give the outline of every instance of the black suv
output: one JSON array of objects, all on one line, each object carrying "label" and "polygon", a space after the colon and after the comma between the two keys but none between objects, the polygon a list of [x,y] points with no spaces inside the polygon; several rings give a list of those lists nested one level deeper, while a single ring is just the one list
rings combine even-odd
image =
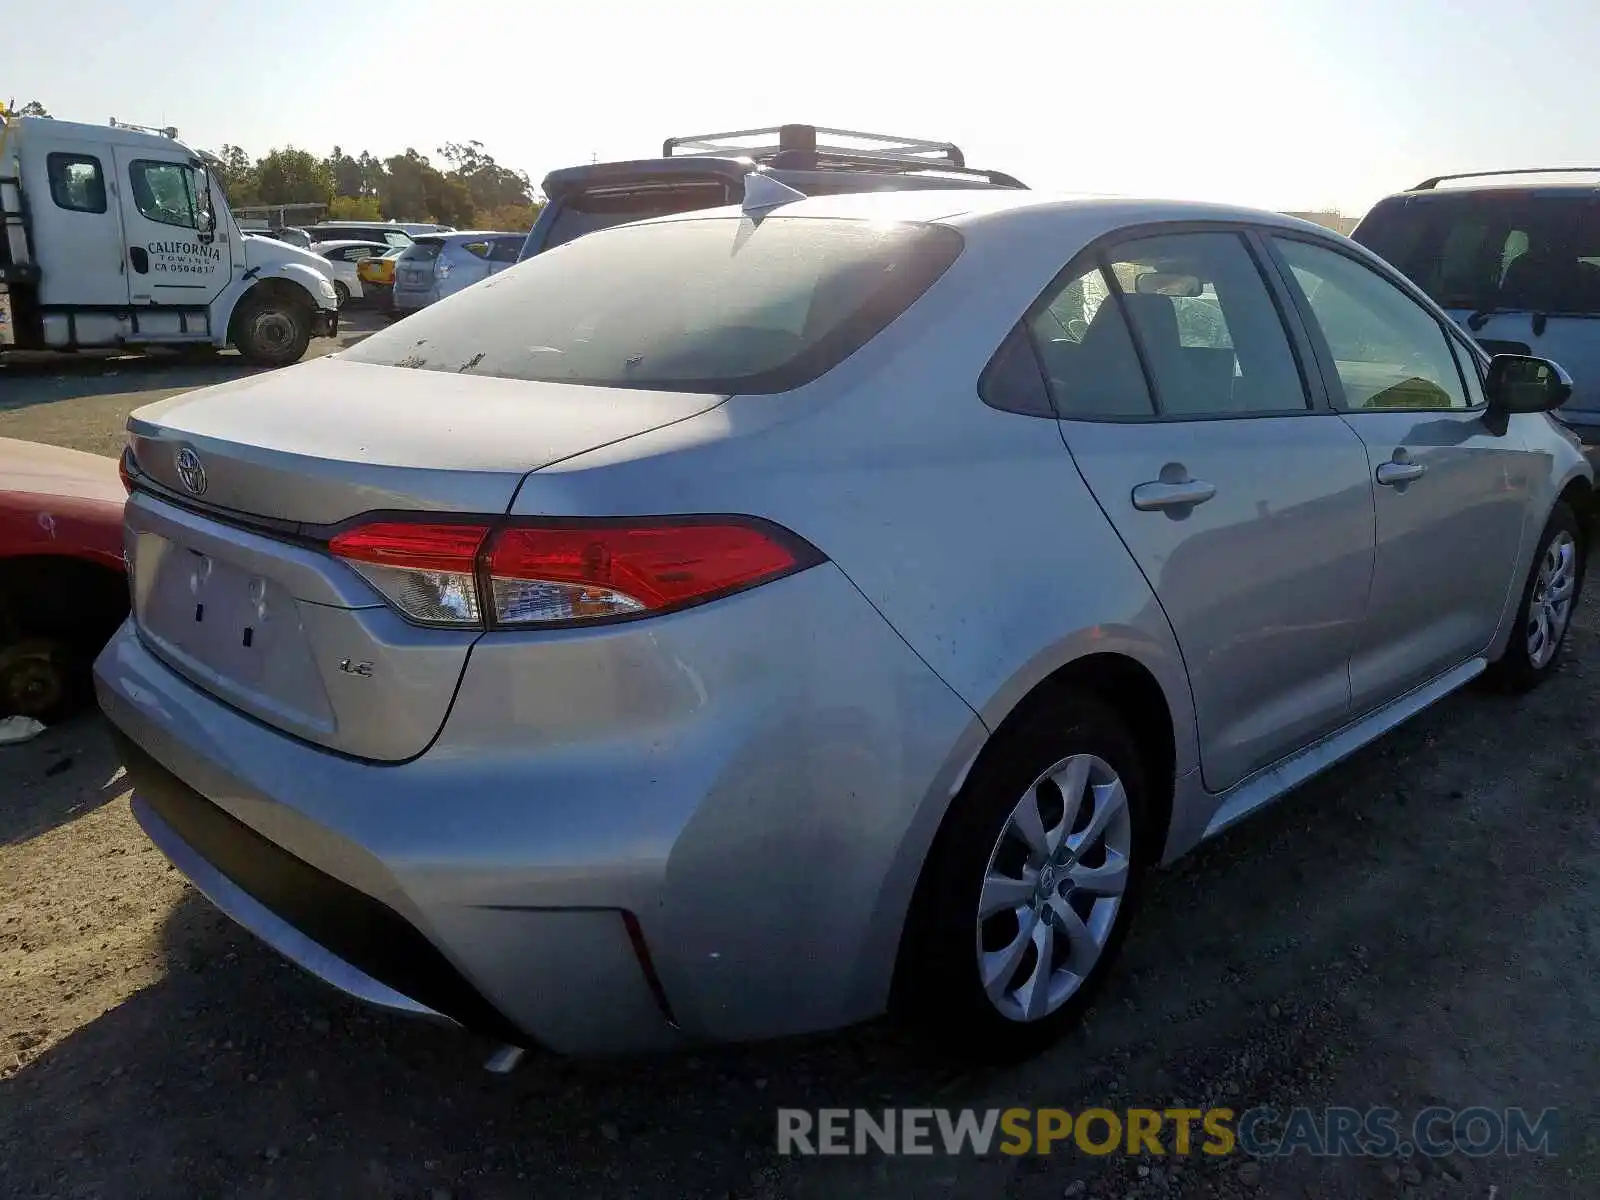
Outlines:
[{"label": "black suv", "polygon": [[1025,188],[1024,184],[1006,173],[968,168],[962,151],[954,144],[805,125],[790,125],[666,139],[662,157],[570,167],[548,173],[541,186],[547,201],[521,250],[521,260],[589,232],[631,221],[742,202],[747,174],[764,174],[807,195],[930,188]]},{"label": "black suv", "polygon": [[1574,379],[1574,393],[1558,415],[1590,445],[1600,442],[1600,189],[1555,177],[1596,174],[1591,168],[1543,168],[1437,176],[1379,202],[1352,232],[1352,238],[1388,260],[1423,289],[1491,353],[1533,354],[1558,361]]}]

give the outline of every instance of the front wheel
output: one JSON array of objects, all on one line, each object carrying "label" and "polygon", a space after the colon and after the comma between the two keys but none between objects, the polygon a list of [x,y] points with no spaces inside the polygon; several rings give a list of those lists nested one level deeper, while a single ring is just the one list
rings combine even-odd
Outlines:
[{"label": "front wheel", "polygon": [[1073,696],[1040,709],[991,747],[948,812],[919,880],[897,970],[895,1005],[943,1046],[970,1060],[1004,1064],[1043,1050],[1076,1023],[1112,964],[1128,926],[1157,837],[1150,824],[1147,784],[1139,748],[1115,713],[1091,697]]},{"label": "front wheel", "polygon": [[1509,643],[1502,657],[1489,667],[1489,680],[1508,692],[1526,692],[1545,680],[1557,664],[1580,594],[1586,566],[1584,533],[1572,508],[1564,502],[1557,502],[1542,536],[1525,585]]},{"label": "front wheel", "polygon": [[349,288],[343,281],[335,281],[334,286],[336,297],[336,301],[338,308],[342,309],[349,303],[351,296]]},{"label": "front wheel", "polygon": [[291,364],[303,357],[309,345],[311,332],[306,306],[280,296],[270,296],[246,301],[236,321],[236,344],[243,358],[250,364],[275,368]]}]

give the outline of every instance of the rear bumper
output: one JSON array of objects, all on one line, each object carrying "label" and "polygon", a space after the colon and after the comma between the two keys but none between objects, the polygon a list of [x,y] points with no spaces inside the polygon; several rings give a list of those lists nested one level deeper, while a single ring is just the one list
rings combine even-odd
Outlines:
[{"label": "rear bumper", "polygon": [[428,752],[404,764],[377,765],[333,754],[275,731],[197,690],[153,656],[128,622],[95,664],[100,705],[124,737],[140,822],[168,856],[225,911],[303,967],[350,994],[397,1011],[441,1015],[506,1041],[577,1054],[666,1049],[696,1040],[743,1040],[838,1027],[883,1011],[910,892],[948,797],[985,735],[975,716],[906,646],[830,564],[721,602],[649,621],[551,636],[496,635],[478,643],[445,726]]},{"label": "rear bumper", "polygon": [[438,298],[436,289],[403,289],[397,286],[391,290],[391,301],[393,308],[399,311],[411,311],[425,307],[432,303]]}]

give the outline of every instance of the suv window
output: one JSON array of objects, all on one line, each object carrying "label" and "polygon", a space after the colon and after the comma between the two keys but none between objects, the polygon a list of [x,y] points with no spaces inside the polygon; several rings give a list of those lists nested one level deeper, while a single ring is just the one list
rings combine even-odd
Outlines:
[{"label": "suv window", "polygon": [[486,240],[477,240],[458,244],[460,248],[480,259],[488,259],[490,252],[490,243]]},{"label": "suv window", "polygon": [[185,164],[167,161],[135,160],[129,165],[129,176],[136,207],[143,216],[159,223],[193,229],[198,227],[197,206],[193,170]]},{"label": "suv window", "polygon": [[1409,409],[1464,409],[1471,406],[1447,332],[1432,314],[1373,269],[1333,249],[1297,240],[1274,238],[1332,353],[1344,396],[1334,396],[1336,405],[1347,410]]},{"label": "suv window", "polygon": [[1276,306],[1251,253],[1239,234],[1218,232],[1158,236],[1121,243],[1110,252],[1111,270],[1153,379],[1158,407],[1164,415],[1185,417],[1250,414],[1305,410],[1309,402],[1301,373]]},{"label": "suv window", "polygon": [[774,215],[755,225],[734,216],[615,228],[576,240],[500,276],[497,288],[466,289],[446,305],[428,308],[352,347],[347,355],[357,361],[512,378],[717,394],[783,392],[814,379],[857,350],[917,299],[956,259],[964,243],[950,227]]},{"label": "suv window", "polygon": [[492,240],[490,252],[490,261],[497,263],[510,264],[518,261],[524,238],[520,237],[500,237]]},{"label": "suv window", "polygon": [[1058,414],[1064,419],[1087,418],[1148,417],[1156,412],[1117,297],[1113,296],[1110,285],[1097,266],[1072,279],[1047,299],[1027,324]]},{"label": "suv window", "polygon": [[47,173],[52,199],[57,206],[68,210],[92,213],[103,213],[107,211],[106,189],[99,160],[92,156],[67,153],[49,153],[47,157]]},{"label": "suv window", "polygon": [[1376,207],[1355,232],[1355,239],[1388,260],[1444,307],[1482,311],[1499,307],[1553,313],[1600,314],[1600,197],[1465,191],[1387,201]]}]

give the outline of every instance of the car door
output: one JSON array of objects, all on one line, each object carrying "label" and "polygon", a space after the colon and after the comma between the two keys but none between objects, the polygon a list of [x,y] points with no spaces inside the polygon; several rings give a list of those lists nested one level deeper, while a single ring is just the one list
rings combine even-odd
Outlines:
[{"label": "car door", "polygon": [[228,237],[201,231],[202,217],[214,213],[208,174],[190,164],[185,153],[176,147],[170,153],[137,147],[116,146],[115,157],[121,184],[119,191],[128,267],[129,299],[134,305],[205,306],[230,284],[232,267]]},{"label": "car door", "polygon": [[1126,239],[1067,269],[1064,283],[1034,309],[1028,322],[1057,406],[1063,437],[1082,476],[1148,580],[1176,635],[1190,678],[1205,785],[1218,792],[1341,725],[1349,713],[1348,666],[1364,614],[1373,556],[1373,516],[1366,457],[1359,437],[1323,405],[1316,374],[1305,369],[1285,322],[1286,298],[1262,275],[1254,242],[1244,230],[1210,228]]},{"label": "car door", "polygon": [[1351,663],[1352,704],[1367,710],[1483,652],[1491,642],[1514,591],[1515,562],[1529,512],[1532,464],[1514,421],[1502,430],[1489,421],[1476,359],[1458,328],[1426,306],[1401,283],[1341,246],[1296,236],[1274,236],[1271,240],[1308,324],[1335,408],[1366,446],[1376,514],[1376,553],[1370,599],[1362,637]]},{"label": "car door", "polygon": [[41,304],[95,307],[123,307],[129,302],[120,213],[109,199],[108,176],[114,164],[110,146],[91,143],[47,144],[38,151],[24,144],[29,178],[42,168],[48,195],[30,198],[35,248],[41,270],[39,298]]}]

